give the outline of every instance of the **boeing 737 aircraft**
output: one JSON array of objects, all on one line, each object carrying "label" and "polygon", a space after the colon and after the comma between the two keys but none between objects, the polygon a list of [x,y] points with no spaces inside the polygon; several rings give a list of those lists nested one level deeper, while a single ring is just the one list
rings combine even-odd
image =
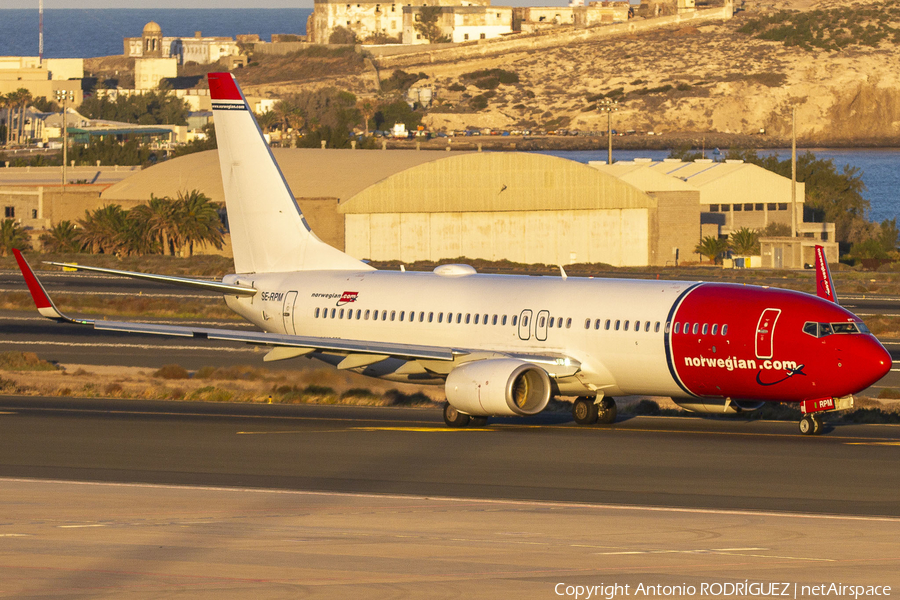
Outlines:
[{"label": "boeing 737 aircraft", "polygon": [[754,410],[767,401],[799,403],[804,416],[799,425],[803,434],[819,433],[821,412],[851,408],[853,395],[879,380],[891,368],[891,357],[858,317],[837,305],[823,252],[817,248],[818,297],[793,291],[720,283],[575,278],[518,276],[478,274],[470,265],[441,265],[432,272],[379,271],[322,242],[309,228],[271,153],[239,87],[230,73],[211,73],[209,79],[236,273],[212,282],[75,265],[67,266],[219,291],[231,309],[261,329],[255,332],[69,318],[56,308],[19,252],[15,254],[40,313],[50,319],[88,325],[95,329],[246,342],[270,346],[266,361],[307,356],[369,376],[397,381],[445,385],[444,420],[449,427],[482,426],[490,416],[532,416],[544,410],[552,395],[575,397],[572,414],[579,424],[612,423],[616,416],[616,395],[668,396],[687,410],[720,414]]}]

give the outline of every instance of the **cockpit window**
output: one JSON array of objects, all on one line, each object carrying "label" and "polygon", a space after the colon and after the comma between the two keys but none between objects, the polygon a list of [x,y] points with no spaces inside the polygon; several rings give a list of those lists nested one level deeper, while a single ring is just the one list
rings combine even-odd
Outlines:
[{"label": "cockpit window", "polygon": [[867,327],[862,323],[851,322],[829,323],[822,323],[808,322],[803,325],[803,331],[811,336],[819,338],[834,334],[847,334],[870,333]]}]

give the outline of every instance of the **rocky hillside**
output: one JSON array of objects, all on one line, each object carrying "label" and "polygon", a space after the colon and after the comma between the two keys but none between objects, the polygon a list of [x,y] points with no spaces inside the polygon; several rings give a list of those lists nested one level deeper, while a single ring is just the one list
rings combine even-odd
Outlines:
[{"label": "rocky hillside", "polygon": [[[763,130],[767,142],[782,142],[790,136],[791,106],[797,107],[797,129],[803,144],[900,145],[900,4],[898,0],[747,0],[734,19],[695,27],[676,27],[643,34],[571,44],[548,50],[512,52],[499,57],[444,63],[424,62],[405,69],[428,77],[419,84],[434,86],[437,100],[424,120],[432,129],[497,128],[577,129],[584,131],[606,131],[606,115],[597,110],[598,102],[609,99],[618,101],[614,129],[662,133],[707,132],[758,137]],[[333,84],[363,96],[377,94],[376,74],[358,71],[351,77],[328,77],[259,86],[262,92],[275,93]],[[493,68],[517,75],[518,82],[488,82],[468,74]],[[807,38],[791,39],[790,32],[802,29],[803,14],[814,17]]]}]

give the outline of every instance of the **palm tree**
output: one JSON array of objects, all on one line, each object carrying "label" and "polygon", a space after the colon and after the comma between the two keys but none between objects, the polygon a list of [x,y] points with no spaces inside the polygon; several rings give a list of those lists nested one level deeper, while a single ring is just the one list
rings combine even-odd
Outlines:
[{"label": "palm tree", "polygon": [[277,126],[280,117],[274,112],[270,110],[266,110],[264,113],[256,115],[255,114],[257,122],[264,133],[267,133]]},{"label": "palm tree", "polygon": [[181,243],[181,255],[186,258],[193,255],[194,244],[209,244],[220,250],[224,245],[223,228],[217,206],[211,202],[209,198],[198,190],[194,189],[189,192],[179,192],[175,202],[178,218],[178,236]]},{"label": "palm tree", "polygon": [[130,210],[128,216],[129,220],[145,224],[149,237],[158,242],[164,255],[174,255],[176,247],[180,246],[179,233],[179,216],[175,202],[166,197],[160,199],[152,195],[150,201],[146,204],[140,205]]},{"label": "palm tree", "polygon": [[375,105],[370,99],[363,99],[356,105],[364,121],[365,137],[369,137],[369,121],[374,116],[377,107]]},{"label": "palm tree", "polygon": [[73,253],[83,251],[83,245],[78,238],[78,231],[72,222],[67,220],[63,220],[47,232],[43,233],[40,238],[44,251],[55,253]]},{"label": "palm tree", "polygon": [[27,250],[31,248],[29,237],[27,233],[22,226],[12,219],[5,219],[0,224],[0,256],[4,257],[8,256],[12,249]]},{"label": "palm tree", "polygon": [[744,227],[731,233],[730,238],[731,247],[736,254],[741,255],[757,255],[760,253],[759,232],[755,230],[752,230],[747,227]]},{"label": "palm tree", "polygon": [[26,134],[25,125],[25,110],[30,102],[32,101],[33,97],[30,91],[25,88],[20,88],[16,91],[19,95],[19,110],[18,135],[18,141],[21,143]]},{"label": "palm tree", "polygon": [[126,228],[127,214],[119,205],[108,205],[91,212],[85,211],[85,218],[78,221],[79,228],[78,240],[94,254],[102,253],[109,254],[118,252],[122,245],[122,235]]},{"label": "palm tree", "polygon": [[11,123],[12,103],[11,93],[9,94],[0,94],[0,109],[6,109],[6,120],[5,118],[6,128],[5,136],[3,142],[4,146],[8,145],[11,138],[11,129],[12,121]]},{"label": "palm tree", "polygon": [[710,259],[710,261],[718,264],[719,257],[729,249],[729,244],[727,239],[723,239],[716,236],[706,236],[695,248],[694,252]]}]

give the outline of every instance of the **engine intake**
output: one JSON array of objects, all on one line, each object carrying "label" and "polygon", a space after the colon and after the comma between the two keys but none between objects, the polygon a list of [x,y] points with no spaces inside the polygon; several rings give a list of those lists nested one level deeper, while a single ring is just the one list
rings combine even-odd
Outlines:
[{"label": "engine intake", "polygon": [[448,402],[460,412],[475,416],[529,416],[541,412],[548,404],[551,391],[551,384],[547,372],[534,364],[515,359],[496,358],[465,363],[451,371],[446,380],[445,389]]},{"label": "engine intake", "polygon": [[707,414],[739,414],[752,412],[762,407],[765,402],[757,401],[732,399],[730,402],[726,399],[719,398],[715,399],[701,398],[695,398],[693,399],[673,399],[674,402],[682,408],[691,412]]}]

